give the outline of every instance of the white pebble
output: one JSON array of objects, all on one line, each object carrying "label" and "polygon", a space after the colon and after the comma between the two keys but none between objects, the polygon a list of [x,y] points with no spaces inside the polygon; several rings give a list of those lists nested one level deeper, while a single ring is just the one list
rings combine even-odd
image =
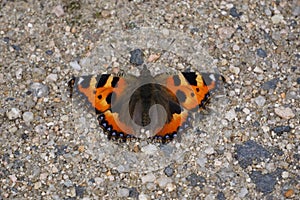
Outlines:
[{"label": "white pebble", "polygon": [[23,115],[23,120],[28,123],[31,123],[29,122],[33,121],[34,117],[34,114],[31,112],[24,112]]},{"label": "white pebble", "polygon": [[13,120],[19,117],[20,117],[20,110],[17,108],[12,108],[11,110],[6,113],[9,120]]},{"label": "white pebble", "polygon": [[150,173],[146,175],[141,178],[143,184],[147,183],[148,182],[154,182],[156,178],[153,173]]}]

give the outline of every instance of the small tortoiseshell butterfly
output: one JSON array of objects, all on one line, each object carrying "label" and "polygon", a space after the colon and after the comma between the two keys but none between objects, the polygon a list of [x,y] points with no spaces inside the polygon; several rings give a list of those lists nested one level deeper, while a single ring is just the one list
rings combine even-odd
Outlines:
[{"label": "small tortoiseshell butterfly", "polygon": [[73,93],[85,98],[87,103],[95,110],[98,117],[99,124],[107,134],[109,139],[120,139],[124,141],[130,138],[153,138],[161,141],[166,142],[171,140],[184,130],[189,127],[192,119],[191,114],[204,108],[210,97],[211,92],[217,88],[220,82],[225,80],[220,74],[189,72],[179,72],[176,74],[161,74],[153,77],[145,66],[139,77],[131,75],[118,75],[108,74],[84,76],[72,79],[70,83]]}]

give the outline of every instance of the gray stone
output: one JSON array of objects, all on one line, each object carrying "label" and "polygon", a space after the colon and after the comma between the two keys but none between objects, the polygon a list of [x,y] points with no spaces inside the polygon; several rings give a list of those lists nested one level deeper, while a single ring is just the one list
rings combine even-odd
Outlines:
[{"label": "gray stone", "polygon": [[260,107],[264,106],[264,105],[266,101],[265,97],[261,96],[259,96],[254,99],[254,100],[256,104]]},{"label": "gray stone", "polygon": [[31,123],[29,122],[33,121],[34,117],[34,114],[31,112],[24,112],[23,115],[23,120],[28,123]]},{"label": "gray stone", "polygon": [[118,197],[128,197],[129,195],[129,190],[126,188],[119,188],[117,193]]},{"label": "gray stone", "polygon": [[288,107],[284,108],[285,107],[278,107],[280,108],[275,108],[275,110],[274,110],[277,115],[284,119],[290,119],[295,117],[295,115],[292,110],[292,109]]},{"label": "gray stone", "polygon": [[250,165],[251,165],[254,160],[260,161],[264,161],[266,159],[271,158],[271,155],[269,151],[268,151],[262,146],[256,143],[255,141],[250,140],[241,145],[236,145],[236,158],[239,162],[239,164],[242,168],[246,168]]},{"label": "gray stone", "polygon": [[152,173],[150,173],[142,177],[141,178],[143,184],[144,184],[148,182],[154,182],[156,179],[155,175]]},{"label": "gray stone", "polygon": [[22,115],[20,115],[20,110],[17,108],[11,108],[11,110],[6,113],[7,116],[9,120],[13,120],[18,118]]},{"label": "gray stone", "polygon": [[69,63],[71,64],[70,65],[73,69],[78,71],[81,70],[81,66],[79,65],[77,61],[73,61]]},{"label": "gray stone", "polygon": [[45,85],[41,83],[37,82],[33,83],[32,83],[30,87],[30,91],[32,92],[33,96],[40,98],[43,97],[47,96],[49,92],[49,90],[48,86]]}]

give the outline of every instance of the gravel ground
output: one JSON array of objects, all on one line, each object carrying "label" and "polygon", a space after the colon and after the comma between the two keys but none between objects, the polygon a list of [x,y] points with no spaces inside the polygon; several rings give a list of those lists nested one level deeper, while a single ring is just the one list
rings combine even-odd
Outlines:
[{"label": "gravel ground", "polygon": [[[1,86],[0,139],[0,199],[208,199],[300,199],[300,149],[299,144],[300,134],[300,108],[299,23],[300,1],[245,1],[241,4],[228,1],[177,2],[109,1],[31,1],[14,1],[2,0],[0,4],[0,82]],[[123,70],[129,73],[139,74],[139,67],[130,65],[130,51],[141,48],[145,55],[145,63],[154,74],[173,70],[218,71],[227,79],[221,94],[208,105],[213,112],[197,116],[192,127],[180,140],[164,144],[143,141],[122,143],[108,140],[97,123],[95,115],[87,110],[84,104],[73,101],[69,96],[68,82],[72,76],[78,76]]]}]

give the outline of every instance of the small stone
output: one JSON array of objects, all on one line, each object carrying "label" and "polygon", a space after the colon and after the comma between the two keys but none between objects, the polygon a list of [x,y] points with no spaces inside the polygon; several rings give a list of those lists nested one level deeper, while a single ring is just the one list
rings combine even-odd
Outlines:
[{"label": "small stone", "polygon": [[157,53],[158,54],[151,54],[148,59],[148,62],[155,62],[160,58],[161,54]]},{"label": "small stone", "polygon": [[235,116],[237,116],[235,111],[232,107],[232,109],[226,112],[225,114],[225,118],[229,120],[230,121],[231,121],[237,117]]},{"label": "small stone", "polygon": [[287,178],[289,177],[289,172],[285,171],[283,172],[282,173],[282,178],[286,179]]},{"label": "small stone", "polygon": [[150,173],[146,175],[141,178],[143,184],[150,182],[154,182],[156,178],[154,174],[152,173]]},{"label": "small stone", "polygon": [[172,179],[167,177],[162,177],[157,179],[157,184],[158,184],[160,188],[164,189],[167,185],[167,184],[172,183]]},{"label": "small stone", "polygon": [[49,92],[49,90],[47,86],[41,83],[37,82],[33,83],[32,83],[30,87],[30,91],[32,92],[33,96],[40,98],[43,97],[47,96]]},{"label": "small stone", "polygon": [[280,108],[275,108],[275,110],[274,110],[277,115],[284,119],[290,119],[295,117],[295,115],[292,110],[291,108],[287,107],[278,107]]},{"label": "small stone", "polygon": [[51,50],[46,50],[46,52],[44,52],[48,55],[53,55],[53,51]]},{"label": "small stone", "polygon": [[207,158],[203,157],[201,157],[197,159],[197,164],[201,167],[205,167],[205,165],[207,162]]},{"label": "small stone", "polygon": [[235,29],[231,27],[220,27],[218,30],[219,37],[222,39],[227,39],[231,38],[233,34],[235,31]]},{"label": "small stone", "polygon": [[64,185],[67,187],[72,187],[73,186],[73,182],[69,179],[68,178],[65,182],[64,180]]},{"label": "small stone", "polygon": [[226,200],[226,198],[223,192],[219,192],[216,197],[217,200]]},{"label": "small stone", "polygon": [[248,194],[248,192],[247,188],[242,188],[238,194],[238,197],[243,198]]},{"label": "small stone", "polygon": [[138,49],[134,49],[136,50],[130,51],[131,58],[130,56],[130,63],[137,65],[142,65],[144,61],[143,58],[144,55],[143,54],[142,50]]},{"label": "small stone", "polygon": [[69,63],[71,64],[70,65],[73,69],[78,71],[81,70],[81,66],[79,65],[77,61],[73,61]]},{"label": "small stone", "polygon": [[232,7],[230,10],[230,14],[232,17],[239,18],[242,14],[242,12],[237,12],[237,11],[236,7]]},{"label": "small stone", "polygon": [[206,181],[206,179],[202,176],[200,176],[194,173],[190,174],[186,179],[190,182],[190,185],[194,187],[197,186],[203,187],[203,183],[207,182]]},{"label": "small stone", "polygon": [[23,120],[27,123],[31,123],[29,122],[33,121],[34,117],[34,114],[31,112],[24,112],[23,115]]},{"label": "small stone", "polygon": [[292,197],[294,194],[295,193],[293,189],[288,189],[284,194],[285,197],[288,198]]},{"label": "small stone", "polygon": [[259,57],[263,58],[267,57],[267,55],[266,51],[261,48],[259,48],[259,50],[258,48],[256,52]]},{"label": "small stone", "polygon": [[84,186],[75,186],[76,196],[82,198],[83,198],[84,193],[85,191],[86,190]]},{"label": "small stone", "polygon": [[20,110],[17,108],[11,108],[11,110],[6,113],[7,116],[9,120],[13,120],[18,118],[22,115],[20,115]]},{"label": "small stone", "polygon": [[174,171],[175,170],[171,167],[169,166],[165,168],[164,171],[165,175],[169,177],[173,175]]},{"label": "small stone", "polygon": [[150,200],[150,197],[148,195],[141,193],[138,197],[139,200]]},{"label": "small stone", "polygon": [[129,197],[136,198],[139,196],[139,193],[135,187],[133,187],[129,189]]},{"label": "small stone", "polygon": [[56,74],[50,74],[45,78],[49,81],[56,82],[58,78],[58,75]]},{"label": "small stone", "polygon": [[108,10],[104,10],[101,12],[101,16],[104,18],[107,18],[111,16],[111,12]]},{"label": "small stone", "polygon": [[290,126],[276,126],[278,127],[274,127],[273,130],[277,135],[280,135],[284,133],[285,132],[290,132],[291,128]]},{"label": "small stone", "polygon": [[265,97],[261,96],[259,96],[254,99],[254,100],[256,104],[260,107],[264,106],[264,105],[266,101]]},{"label": "small stone", "polygon": [[69,119],[68,115],[63,115],[62,117],[61,115],[61,120],[65,122],[69,121]]},{"label": "small stone", "polygon": [[34,185],[34,189],[37,189],[35,190],[39,189],[42,185],[43,184],[39,181],[37,182],[35,182]]},{"label": "small stone", "polygon": [[62,6],[61,5],[57,5],[59,6],[54,7],[52,11],[52,13],[53,13],[58,17],[60,17],[64,15],[64,11]]},{"label": "small stone", "polygon": [[262,85],[262,89],[266,90],[275,89],[276,89],[277,84],[279,81],[279,79],[277,78],[273,78],[275,79],[272,79],[268,81],[267,81]]},{"label": "small stone", "polygon": [[22,68],[18,68],[20,69],[16,70],[16,77],[17,79],[21,79],[22,78],[22,74],[23,70]]},{"label": "small stone", "polygon": [[271,19],[274,24],[280,23],[284,18],[281,14],[277,14],[273,16],[272,15]]},{"label": "small stone", "polygon": [[242,112],[243,111],[246,115],[249,115],[250,114],[250,110],[247,108],[243,108]]},{"label": "small stone", "polygon": [[11,174],[13,175],[9,175],[10,180],[14,183],[17,181],[17,176],[16,178],[15,174]]},{"label": "small stone", "polygon": [[299,83],[300,85],[300,77],[298,77],[296,81],[298,85]]},{"label": "small stone", "polygon": [[117,193],[118,197],[128,197],[129,195],[129,190],[126,188],[119,188]]},{"label": "small stone", "polygon": [[149,155],[152,155],[156,153],[158,149],[157,150],[157,146],[152,144],[149,144],[141,148],[141,151]]},{"label": "small stone", "polygon": [[240,68],[238,67],[236,67],[232,65],[231,64],[229,68],[230,72],[231,72],[235,74],[236,75],[238,75],[240,72]]},{"label": "small stone", "polygon": [[256,187],[257,190],[265,194],[271,193],[274,189],[277,182],[276,178],[277,176],[275,173],[263,174],[259,171],[253,171],[250,175],[251,180],[255,183]]},{"label": "small stone", "polygon": [[211,155],[215,152],[213,147],[209,147],[207,148],[206,148],[204,152],[209,155]]},{"label": "small stone", "polygon": [[104,180],[104,179],[100,177],[97,177],[94,179],[96,184],[99,185],[103,184]]},{"label": "small stone", "polygon": [[250,140],[241,145],[237,145],[236,148],[236,158],[239,162],[239,165],[244,169],[251,165],[254,160],[261,161],[271,157],[271,155],[269,151],[268,151],[262,146],[256,143],[255,141]]},{"label": "small stone", "polygon": [[260,67],[256,66],[253,71],[256,73],[258,73],[262,74],[264,72]]}]

